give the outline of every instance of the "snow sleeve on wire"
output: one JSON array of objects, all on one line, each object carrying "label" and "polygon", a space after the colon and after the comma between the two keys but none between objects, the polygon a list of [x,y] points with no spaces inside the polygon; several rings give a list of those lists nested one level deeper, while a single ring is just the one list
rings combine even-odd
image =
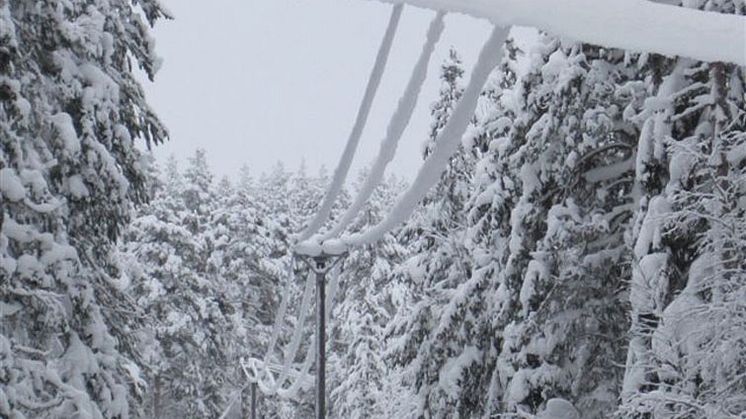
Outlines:
[{"label": "snow sleeve on wire", "polygon": [[294,282],[294,265],[295,257],[291,255],[287,271],[287,281],[283,289],[280,306],[278,312],[276,313],[275,320],[266,354],[265,353],[264,361],[265,365],[269,362],[273,354],[286,313],[289,302],[292,283]]},{"label": "snow sleeve on wire", "polygon": [[507,27],[515,25],[535,27],[554,35],[609,48],[618,48],[636,52],[654,53],[669,56],[681,56],[709,62],[729,62],[746,67],[746,17],[738,15],[677,6],[660,1],[640,0],[563,0],[560,8],[555,0],[377,0],[385,3],[404,4],[416,7],[464,14],[490,20],[494,25]]},{"label": "snow sleeve on wire", "polygon": [[303,328],[311,301],[314,285],[314,275],[309,273],[306,283],[299,313],[298,314],[298,322],[296,325],[294,333],[291,339],[290,345],[285,352],[283,365],[278,379],[274,386],[273,393],[277,391],[277,388],[281,387],[286,380],[291,368],[291,365],[299,349],[302,338]]},{"label": "snow sleeve on wire", "polygon": [[327,219],[334,203],[343,186],[369,114],[371,106],[381,80],[402,12],[403,5],[399,4],[393,7],[389,22],[377,55],[375,63],[371,74],[352,130],[338,165],[335,171],[329,188],[318,211],[307,227],[300,235],[298,242],[306,240],[318,231]]},{"label": "snow sleeve on wire", "polygon": [[364,232],[350,236],[346,241],[348,245],[361,245],[370,243],[380,239],[383,235],[408,219],[417,204],[438,181],[443,170],[456,150],[475,110],[482,89],[492,71],[500,61],[502,57],[503,46],[510,28],[494,27],[492,33],[482,49],[477,62],[472,72],[469,83],[445,126],[436,138],[434,149],[419,171],[412,186],[401,196],[389,214],[379,224]]},{"label": "snow sleeve on wire", "polygon": [[[277,392],[279,396],[286,398],[294,398],[307,376],[311,366],[316,357],[317,337],[318,336],[314,335],[301,368],[297,375],[296,380],[286,389],[281,387]],[[330,319],[330,313],[331,313],[338,289],[339,277],[339,271],[336,269],[332,275],[332,279],[330,282],[329,294],[327,294],[325,304],[325,316]]]},{"label": "snow sleeve on wire", "polygon": [[323,237],[325,239],[336,236],[342,232],[354,219],[366,203],[383,178],[387,166],[394,158],[399,141],[410,120],[417,103],[422,87],[427,75],[428,65],[435,47],[442,34],[444,27],[444,12],[438,12],[429,27],[425,43],[403,95],[400,99],[387,129],[386,135],[380,146],[379,153],[366,180],[362,186],[355,200],[347,210],[333,229]]}]

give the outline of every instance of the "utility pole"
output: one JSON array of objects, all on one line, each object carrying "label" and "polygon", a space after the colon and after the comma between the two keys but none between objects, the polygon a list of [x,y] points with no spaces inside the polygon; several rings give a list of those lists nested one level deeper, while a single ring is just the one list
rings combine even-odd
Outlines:
[{"label": "utility pole", "polygon": [[316,419],[326,419],[326,390],[325,386],[326,354],[326,275],[345,254],[338,255],[326,254],[322,252],[320,255],[303,259],[314,273],[316,277],[316,318],[317,354],[316,365],[317,369],[316,380],[316,402],[315,407]]},{"label": "utility pole", "polygon": [[251,405],[251,419],[258,419],[257,414],[257,407],[256,405],[257,401],[257,397],[256,390],[257,384],[253,382],[252,381],[250,389]]},{"label": "utility pole", "polygon": [[325,386],[326,348],[326,318],[325,314],[326,298],[326,273],[327,257],[321,256],[313,259],[316,265],[317,312],[317,366],[316,389],[316,419],[324,419],[326,414]]}]

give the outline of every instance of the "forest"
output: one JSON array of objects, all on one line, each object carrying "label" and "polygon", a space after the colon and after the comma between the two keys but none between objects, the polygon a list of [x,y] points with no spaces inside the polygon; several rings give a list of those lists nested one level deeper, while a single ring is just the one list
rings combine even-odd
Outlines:
[{"label": "forest", "polygon": [[[402,223],[350,248],[333,269],[327,335],[327,413],[329,418],[746,419],[746,68],[740,63],[643,53],[580,42],[542,31],[531,45],[520,48],[510,35],[493,50],[489,41],[481,55],[500,59],[474,91],[480,68],[466,68],[455,48],[439,66],[440,96],[430,107],[430,130],[422,133],[421,161],[436,160],[464,96],[479,94],[444,169]],[[292,250],[323,204],[334,178],[332,172],[278,164],[264,174],[245,166],[236,178],[218,177],[208,163],[209,150],[197,149],[187,161],[158,162],[150,151],[172,137],[147,100],[136,70],[154,79],[161,63],[150,31],[157,21],[172,18],[157,0],[0,0],[0,419],[242,418],[250,411],[245,363],[248,358],[280,358],[295,346],[293,365],[301,365],[313,346],[313,324],[292,335],[297,326],[313,322],[309,267]],[[353,237],[380,224],[411,188],[409,181],[388,173],[343,230]],[[258,411],[261,418],[313,418],[314,384],[300,381],[291,397],[258,394]],[[332,232],[377,167],[367,167],[343,185],[319,231]],[[746,15],[744,0],[677,0],[673,6],[726,15]],[[276,320],[279,306],[287,304],[287,316]]]}]

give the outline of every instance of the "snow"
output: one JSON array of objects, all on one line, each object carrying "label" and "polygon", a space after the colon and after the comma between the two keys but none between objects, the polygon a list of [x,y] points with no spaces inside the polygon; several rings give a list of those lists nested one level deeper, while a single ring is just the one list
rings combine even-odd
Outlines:
[{"label": "snow", "polygon": [[327,255],[340,255],[344,254],[347,250],[347,245],[342,240],[336,239],[331,239],[329,240],[325,240],[322,246],[322,252]]},{"label": "snow", "polygon": [[567,66],[568,64],[567,56],[565,54],[563,50],[559,49],[551,54],[547,62],[541,69],[542,77],[549,79],[558,77]]},{"label": "snow", "polygon": [[[282,387],[291,374],[291,365],[297,354],[300,346],[304,326],[310,304],[314,286],[314,274],[309,274],[306,279],[304,290],[298,315],[298,321],[293,332],[289,346],[285,348],[283,361],[279,376],[276,380],[269,368],[274,349],[283,320],[288,301],[290,296],[286,287],[286,294],[282,296],[283,300],[281,304],[280,312],[275,316],[275,324],[270,342],[270,346],[265,354],[263,362],[253,358],[249,359],[248,366],[252,373],[245,371],[250,381],[257,383],[261,391],[268,395],[276,394]],[[270,382],[268,383],[263,380],[264,376]]]},{"label": "snow", "polygon": [[275,315],[275,320],[266,354],[264,358],[265,365],[269,362],[275,348],[279,335],[288,307],[290,294],[295,277],[294,276],[294,259],[291,259],[287,268],[287,278],[285,286],[280,296],[281,300],[280,306],[277,313]]},{"label": "snow", "polygon": [[515,25],[535,27],[557,36],[611,48],[618,48],[635,52],[686,57],[709,62],[728,62],[746,66],[746,18],[735,15],[701,11],[687,8],[656,3],[646,0],[564,0],[560,6],[552,0],[377,0],[385,3],[406,4],[417,7],[465,14],[478,18],[487,19],[497,26],[508,27]]},{"label": "snow", "polygon": [[81,175],[73,175],[68,178],[68,188],[73,197],[77,199],[81,199],[89,196],[89,191],[85,184]]},{"label": "snow", "polygon": [[[283,398],[295,398],[299,389],[308,388],[310,381],[308,377],[308,373],[316,355],[316,336],[313,337],[300,370],[293,369],[291,365],[298,351],[304,328],[305,320],[310,304],[310,300],[315,276],[310,273],[307,279],[298,319],[289,348],[286,348],[284,360],[277,380],[270,369],[271,352],[267,353],[263,361],[251,357],[242,367],[249,381],[257,383],[259,390],[266,395],[277,395]],[[326,296],[325,315],[329,318],[339,287],[339,277],[338,272],[334,271],[331,276],[331,280],[329,284],[329,291]],[[279,312],[276,318],[275,330],[280,323]],[[288,387],[284,386],[286,380],[295,379]],[[276,342],[276,336],[273,330],[273,342]],[[288,299],[287,294],[283,300],[284,305]],[[268,382],[264,381],[265,376]]]},{"label": "snow", "polygon": [[426,41],[403,94],[387,128],[386,136],[381,143],[379,153],[371,168],[368,176],[361,187],[355,200],[345,212],[337,224],[324,238],[334,237],[341,233],[354,219],[370,198],[377,186],[381,183],[387,166],[394,158],[398,143],[412,116],[424,82],[426,78],[429,63],[436,44],[440,38],[444,28],[444,13],[438,13],[431,23],[427,32]]},{"label": "snow", "polygon": [[16,98],[15,104],[22,119],[27,120],[31,112],[31,105],[29,101],[24,98],[20,96]]},{"label": "snow", "polygon": [[50,119],[58,134],[62,142],[64,149],[71,155],[73,155],[80,152],[80,141],[77,135],[70,115],[66,113],[58,113],[50,117]]},{"label": "snow", "polygon": [[22,304],[16,303],[10,304],[0,301],[0,318],[4,317],[8,317],[12,316],[23,308]]},{"label": "snow", "polygon": [[521,288],[519,295],[519,300],[521,304],[524,315],[527,315],[530,307],[530,302],[536,292],[536,285],[542,281],[544,281],[549,277],[548,267],[543,263],[535,259],[530,261]]},{"label": "snow", "polygon": [[548,401],[545,410],[536,419],[580,419],[580,414],[570,401],[559,398],[553,398]]},{"label": "snow", "polygon": [[371,108],[372,103],[380,84],[388,57],[403,9],[402,5],[398,5],[393,8],[388,25],[378,52],[374,66],[371,74],[353,127],[342,155],[333,176],[331,183],[318,211],[305,230],[300,235],[297,241],[302,242],[316,233],[326,221],[337,198],[343,187]]},{"label": "snow", "polygon": [[483,47],[471,75],[469,83],[465,90],[461,99],[456,106],[451,117],[436,139],[433,151],[419,171],[412,185],[399,199],[385,219],[367,231],[350,236],[347,242],[351,245],[360,245],[374,242],[378,240],[389,231],[407,220],[417,204],[438,181],[441,173],[451,157],[456,150],[475,110],[481,90],[492,71],[500,61],[502,54],[502,46],[508,35],[509,30],[496,27]]},{"label": "snow", "polygon": [[0,193],[11,202],[16,202],[24,199],[26,195],[25,189],[20,179],[16,174],[15,170],[8,168],[0,169]]},{"label": "snow", "polygon": [[300,255],[309,256],[318,256],[322,253],[322,248],[317,238],[312,238],[301,242],[296,245],[293,250],[296,254]]},{"label": "snow", "polygon": [[586,181],[593,183],[597,183],[617,179],[624,173],[626,172],[635,170],[635,158],[631,158],[616,163],[605,166],[603,166],[589,170],[584,174]]},{"label": "snow", "polygon": [[645,217],[636,243],[634,247],[634,253],[637,258],[641,258],[649,252],[651,248],[656,249],[660,247],[661,243],[661,234],[660,227],[663,221],[663,217],[671,211],[670,204],[666,198],[662,196],[656,196],[651,201],[649,205],[649,210]]},{"label": "snow", "polygon": [[314,286],[314,275],[309,274],[306,280],[303,296],[301,302],[300,310],[298,313],[298,321],[295,327],[295,330],[291,340],[290,347],[285,349],[283,367],[278,380],[275,384],[275,390],[283,385],[289,373],[290,365],[294,359],[299,349],[302,337],[303,330],[310,305]]},{"label": "snow", "polygon": [[438,382],[440,388],[447,394],[454,399],[458,397],[460,389],[459,383],[467,369],[473,364],[479,361],[481,357],[481,352],[475,346],[467,346],[459,356],[447,360],[439,375]]},{"label": "snow", "polygon": [[730,149],[727,153],[726,157],[728,161],[731,165],[736,166],[740,164],[746,159],[746,140],[740,144]]}]

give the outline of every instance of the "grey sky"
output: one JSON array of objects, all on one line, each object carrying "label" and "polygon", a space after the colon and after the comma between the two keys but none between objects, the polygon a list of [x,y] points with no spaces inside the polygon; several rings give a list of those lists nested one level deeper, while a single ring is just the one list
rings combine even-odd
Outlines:
[{"label": "grey sky", "polygon": [[[163,0],[177,20],[162,23],[156,28],[157,50],[165,62],[154,84],[146,83],[149,100],[170,129],[172,140],[154,151],[160,159],[173,153],[182,160],[199,147],[207,148],[211,165],[218,175],[235,175],[242,164],[248,164],[254,173],[265,171],[280,159],[293,168],[304,158],[311,171],[324,164],[331,170],[335,167],[350,129],[392,6],[376,2],[359,0],[214,0],[207,2]],[[375,158],[379,142],[420,50],[432,12],[407,8],[402,18],[388,66],[354,165],[357,169]],[[411,178],[420,163],[420,149],[429,125],[429,104],[436,98],[439,87],[438,68],[452,44],[458,49],[468,69],[475,60],[479,47],[488,34],[489,26],[486,22],[455,15],[448,17],[444,37],[438,46],[423,93],[410,126],[402,139],[393,171]]]}]

